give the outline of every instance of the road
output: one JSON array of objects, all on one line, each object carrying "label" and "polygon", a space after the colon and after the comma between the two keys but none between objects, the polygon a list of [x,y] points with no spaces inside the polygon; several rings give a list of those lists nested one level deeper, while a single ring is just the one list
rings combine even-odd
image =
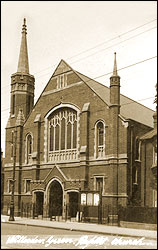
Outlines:
[{"label": "road", "polygon": [[156,240],[149,240],[140,238],[128,237],[114,236],[102,234],[87,233],[83,232],[74,231],[59,229],[47,228],[35,226],[19,225],[15,224],[3,223],[1,225],[1,248],[4,249],[107,249],[105,248],[112,249],[157,249],[157,244]]}]

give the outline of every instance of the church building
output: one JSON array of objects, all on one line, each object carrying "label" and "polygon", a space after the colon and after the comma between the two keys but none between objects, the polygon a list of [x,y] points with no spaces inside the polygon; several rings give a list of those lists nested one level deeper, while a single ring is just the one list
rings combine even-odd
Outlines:
[{"label": "church building", "polygon": [[[149,132],[153,129],[153,117],[154,111],[125,96],[120,93],[120,77],[117,71],[116,53],[114,53],[114,62],[109,62],[113,68],[113,73],[110,78],[110,88],[80,73],[75,70],[63,60],[61,60],[41,94],[36,103],[34,103],[34,94],[36,85],[34,76],[30,74],[27,47],[27,37],[26,20],[24,19],[22,30],[22,35],[20,52],[17,72],[11,75],[11,91],[10,96],[11,100],[10,115],[6,127],[4,177],[4,182],[3,213],[8,214],[7,210],[10,203],[13,182],[14,180],[14,210],[15,216],[20,215],[21,207],[28,203],[34,204],[37,216],[50,217],[50,215],[56,215],[64,217],[66,212],[66,208],[68,204],[73,208],[70,212],[70,216],[75,217],[78,208],[74,204],[98,205],[97,194],[101,191],[102,204],[108,204],[112,206],[122,205],[127,206],[135,202],[135,186],[134,184],[137,177],[137,190],[141,189],[141,167],[135,168],[135,161],[138,157],[137,148],[137,139]],[[15,178],[13,181],[13,168],[15,162]],[[141,200],[141,194],[136,197]]]}]

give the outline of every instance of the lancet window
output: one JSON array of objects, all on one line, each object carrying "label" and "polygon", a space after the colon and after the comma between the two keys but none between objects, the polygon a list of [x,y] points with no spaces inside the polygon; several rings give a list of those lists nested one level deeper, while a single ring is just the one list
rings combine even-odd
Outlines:
[{"label": "lancet window", "polygon": [[102,157],[101,158],[105,156],[105,125],[103,121],[98,121],[95,126],[95,157],[97,158],[100,157],[98,158]]},{"label": "lancet window", "polygon": [[33,139],[31,134],[28,134],[26,137],[26,162],[27,164],[32,163],[32,159],[33,145]]}]

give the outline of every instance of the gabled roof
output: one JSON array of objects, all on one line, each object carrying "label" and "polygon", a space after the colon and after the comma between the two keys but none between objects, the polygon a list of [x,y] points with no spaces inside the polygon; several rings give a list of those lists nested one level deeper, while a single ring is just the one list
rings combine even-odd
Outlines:
[{"label": "gabled roof", "polygon": [[150,131],[141,137],[140,136],[140,140],[144,140],[151,139],[155,136],[157,136],[157,129],[154,129]]},{"label": "gabled roof", "polygon": [[[154,111],[135,101],[121,94],[120,97],[120,103],[121,107],[120,110],[120,114],[126,119],[130,119],[146,125],[150,127],[153,127],[153,117]],[[73,72],[76,72],[80,77],[96,94],[108,105],[110,105],[110,88],[76,71]]]},{"label": "gabled roof", "polygon": [[[148,126],[152,128],[153,126],[153,117],[154,111],[135,101],[121,94],[120,97],[120,105],[121,103],[120,114],[121,114],[123,118],[133,120]],[[65,72],[72,71],[78,75],[82,81],[86,83],[92,90],[94,92],[109,106],[110,106],[110,88],[86,76],[76,71],[70,66],[62,59],[56,68],[53,74],[42,92],[34,106],[35,109],[35,107],[49,84],[53,76],[60,74]]]}]

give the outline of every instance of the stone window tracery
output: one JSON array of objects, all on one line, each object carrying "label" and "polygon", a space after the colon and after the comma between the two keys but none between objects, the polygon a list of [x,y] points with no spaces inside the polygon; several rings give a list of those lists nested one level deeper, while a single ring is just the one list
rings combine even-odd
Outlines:
[{"label": "stone window tracery", "polygon": [[101,158],[105,157],[105,123],[102,121],[98,121],[95,125],[95,158]]},{"label": "stone window tracery", "polygon": [[49,119],[49,161],[71,160],[73,160],[77,159],[77,111],[72,109],[72,108],[63,107],[53,112]]}]

